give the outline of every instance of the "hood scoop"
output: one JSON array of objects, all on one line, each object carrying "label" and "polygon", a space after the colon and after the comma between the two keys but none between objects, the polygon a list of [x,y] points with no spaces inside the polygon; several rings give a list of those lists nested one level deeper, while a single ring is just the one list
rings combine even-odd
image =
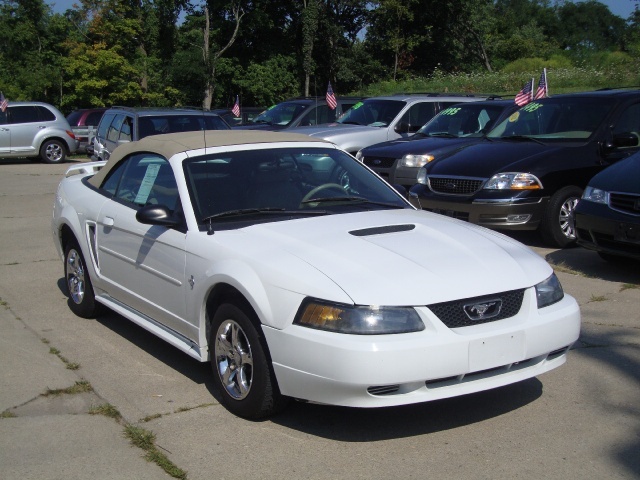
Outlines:
[{"label": "hood scoop", "polygon": [[368,228],[357,230],[350,231],[349,234],[354,236],[361,237],[384,234],[402,232],[410,231],[416,228],[414,224],[405,224],[403,225],[392,225],[377,227]]}]

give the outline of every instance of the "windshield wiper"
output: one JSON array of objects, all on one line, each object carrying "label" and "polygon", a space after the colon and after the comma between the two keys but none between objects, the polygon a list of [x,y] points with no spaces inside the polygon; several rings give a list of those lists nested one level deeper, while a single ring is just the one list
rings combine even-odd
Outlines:
[{"label": "windshield wiper", "polygon": [[202,223],[223,218],[256,215],[282,214],[291,215],[306,215],[327,214],[328,212],[321,210],[289,210],[284,208],[268,207],[262,208],[251,208],[231,210],[211,215],[206,217],[201,220]]},{"label": "windshield wiper", "polygon": [[541,145],[546,145],[545,143],[536,138],[524,135],[509,135],[511,136],[500,137],[500,138],[508,140],[519,140],[532,141]]},{"label": "windshield wiper", "polygon": [[337,122],[343,124],[362,125],[358,122],[354,121],[343,121],[341,122]]},{"label": "windshield wiper", "polygon": [[324,197],[314,198],[302,201],[301,204],[320,203],[343,202],[353,203],[351,202],[360,203],[364,203],[368,204],[401,209],[406,207],[393,203],[383,202],[377,201],[373,201],[363,197],[353,196],[345,196],[343,197]]},{"label": "windshield wiper", "polygon": [[458,138],[459,136],[457,135],[444,132],[437,132],[433,133],[429,133],[428,135],[432,137],[436,137],[453,138]]}]

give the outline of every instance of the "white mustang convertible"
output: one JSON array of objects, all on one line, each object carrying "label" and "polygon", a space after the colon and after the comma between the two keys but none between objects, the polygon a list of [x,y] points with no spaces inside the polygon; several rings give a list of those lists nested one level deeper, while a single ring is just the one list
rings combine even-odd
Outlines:
[{"label": "white mustang convertible", "polygon": [[551,267],[530,249],[501,234],[443,216],[414,209],[403,196],[359,162],[329,142],[302,135],[252,131],[211,131],[153,136],[117,147],[109,161],[72,166],[58,187],[51,229],[63,263],[71,311],[82,317],[92,317],[105,305],[200,361],[210,361],[224,405],[240,417],[261,418],[279,411],[290,398],[342,406],[377,407],[417,403],[481,391],[527,379],[562,365],[581,328],[578,303],[564,292]]}]

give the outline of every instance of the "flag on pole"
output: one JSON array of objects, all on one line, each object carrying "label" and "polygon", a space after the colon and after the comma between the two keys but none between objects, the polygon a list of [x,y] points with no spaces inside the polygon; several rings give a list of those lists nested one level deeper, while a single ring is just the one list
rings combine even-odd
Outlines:
[{"label": "flag on pole", "polygon": [[337,106],[337,100],[332,88],[331,84],[329,81],[326,96],[326,100],[328,105],[330,109],[335,110]]},{"label": "flag on pole", "polygon": [[533,97],[533,88],[534,80],[533,78],[525,84],[521,90],[515,97],[515,103],[519,106],[523,106],[527,104],[532,101]]},{"label": "flag on pole", "polygon": [[539,80],[536,93],[534,99],[544,98],[548,96],[548,85],[546,75],[546,68],[544,68]]},{"label": "flag on pole", "polygon": [[232,112],[236,118],[240,117],[240,111],[239,96],[236,96],[235,104],[233,105]]},{"label": "flag on pole", "polygon": [[8,101],[4,96],[2,92],[0,92],[0,110],[4,113],[8,105]]}]

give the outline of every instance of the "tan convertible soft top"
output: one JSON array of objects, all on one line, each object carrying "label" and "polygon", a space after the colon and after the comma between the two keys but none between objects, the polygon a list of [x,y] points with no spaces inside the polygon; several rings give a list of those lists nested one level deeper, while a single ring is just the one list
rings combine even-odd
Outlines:
[{"label": "tan convertible soft top", "polygon": [[155,153],[167,159],[178,153],[209,147],[214,147],[261,143],[294,142],[308,142],[329,143],[323,139],[300,134],[284,133],[254,130],[209,130],[207,131],[199,131],[148,136],[141,140],[120,145],[114,152],[104,167],[89,180],[92,185],[99,187],[110,171],[124,158],[134,152],[144,152]]}]

